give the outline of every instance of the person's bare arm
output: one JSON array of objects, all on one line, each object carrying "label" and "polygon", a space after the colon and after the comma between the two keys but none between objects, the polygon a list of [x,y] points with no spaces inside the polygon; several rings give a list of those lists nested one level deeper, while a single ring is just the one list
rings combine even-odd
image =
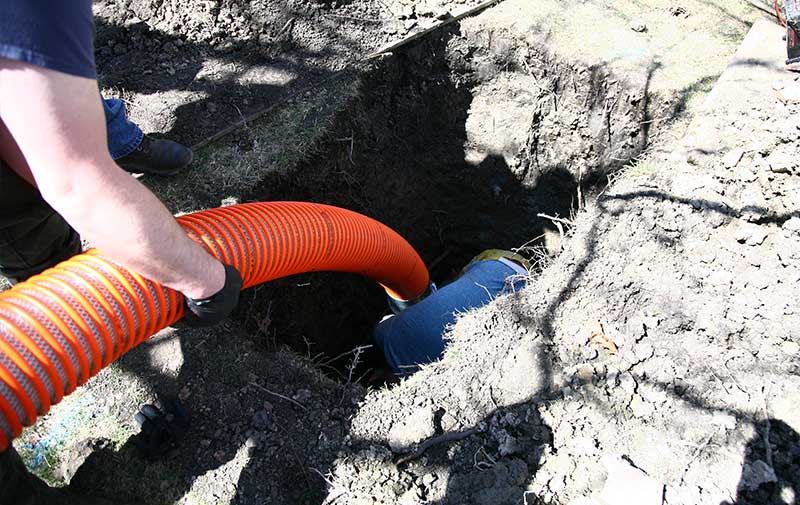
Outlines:
[{"label": "person's bare arm", "polygon": [[129,269],[196,299],[207,298],[221,289],[226,281],[223,265],[190,239],[183,231],[163,204],[146,188],[115,165],[107,150],[104,118],[96,81],[65,74],[0,58],[0,117],[18,146],[43,197],[73,227],[99,249]]}]

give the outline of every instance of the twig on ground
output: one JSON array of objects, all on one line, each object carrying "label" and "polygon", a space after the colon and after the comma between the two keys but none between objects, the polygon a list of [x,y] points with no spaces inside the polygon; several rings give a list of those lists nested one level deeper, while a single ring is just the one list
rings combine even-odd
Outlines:
[{"label": "twig on ground", "polygon": [[372,345],[367,345],[363,346],[358,346],[351,352],[355,353],[351,362],[348,366],[348,374],[347,379],[342,388],[342,395],[340,399],[340,404],[343,402],[347,392],[347,386],[351,384],[353,378],[353,374],[355,370],[358,366],[360,362],[360,358],[363,351],[372,347]]},{"label": "twig on ground", "polygon": [[295,22],[295,18],[290,18],[276,34],[273,38],[273,40],[277,40],[281,38],[285,33],[290,32],[293,27]]},{"label": "twig on ground", "polygon": [[311,357],[311,346],[314,344],[310,343],[304,334],[302,337],[307,349],[307,358],[313,360]]},{"label": "twig on ground", "polygon": [[550,220],[554,224],[558,230],[560,235],[561,243],[561,247],[565,246],[564,245],[565,237],[565,232],[563,228],[563,224],[567,224],[569,226],[573,226],[573,222],[568,220],[552,216],[542,213],[538,213],[537,216],[538,217]]},{"label": "twig on ground", "polygon": [[310,471],[311,470],[320,476],[327,485],[332,489],[336,487],[334,483],[325,475],[319,470],[318,469],[313,467],[309,467]]},{"label": "twig on ground", "polygon": [[[497,463],[485,450],[485,446],[482,445],[473,455],[473,465],[476,470],[480,471],[484,471],[489,469],[493,467]],[[482,454],[489,462],[477,460],[478,454]]]},{"label": "twig on ground", "polygon": [[456,441],[461,440],[479,432],[478,428],[474,428],[460,432],[453,432],[430,438],[419,444],[415,450],[399,458],[395,464],[399,465],[403,464],[418,458],[428,449],[436,445]]},{"label": "twig on ground", "polygon": [[[328,359],[320,362],[321,365],[328,365],[348,355],[352,354],[358,350],[359,349],[358,347],[342,353],[341,353],[335,357],[331,358]],[[364,346],[367,348],[371,347],[371,345],[367,345],[369,346]]]},{"label": "twig on ground", "polygon": [[[309,469],[312,470],[324,480],[328,487],[328,495],[322,503],[322,505],[329,505],[343,496],[349,495],[350,491],[333,483],[333,481],[326,475],[315,468],[310,466]],[[330,475],[329,471],[328,475]]]},{"label": "twig on ground", "polygon": [[492,385],[490,383],[488,392],[489,394],[489,398],[496,412],[500,408],[494,398]]},{"label": "twig on ground", "polygon": [[538,217],[550,220],[555,223],[559,223],[564,224],[570,226],[574,226],[574,222],[569,220],[557,217],[552,216],[542,213],[538,213],[537,216]]},{"label": "twig on ground", "polygon": [[278,393],[271,391],[263,386],[262,386],[254,382],[249,383],[255,387],[269,394],[285,400],[296,405],[302,409],[306,411],[306,407],[297,401],[293,399]]}]

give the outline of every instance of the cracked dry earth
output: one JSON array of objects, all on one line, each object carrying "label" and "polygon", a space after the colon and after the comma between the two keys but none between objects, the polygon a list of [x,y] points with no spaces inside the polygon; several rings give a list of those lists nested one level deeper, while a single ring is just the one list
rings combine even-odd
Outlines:
[{"label": "cracked dry earth", "polygon": [[[657,146],[646,159],[626,172],[577,217],[562,254],[521,292],[462,317],[453,329],[446,357],[398,386],[367,397],[351,423],[347,444],[334,465],[327,503],[527,503],[591,504],[622,490],[630,503],[707,504],[797,504],[800,500],[800,344],[800,170],[796,154],[800,148],[800,107],[779,100],[775,90],[800,84],[782,70],[781,31],[775,24],[758,22],[681,141]],[[612,474],[621,466],[627,467],[656,490],[650,501],[639,500],[630,479],[612,490]],[[420,441],[447,434],[418,458],[397,465],[398,455],[416,448]],[[609,339],[619,350],[609,353]]]}]

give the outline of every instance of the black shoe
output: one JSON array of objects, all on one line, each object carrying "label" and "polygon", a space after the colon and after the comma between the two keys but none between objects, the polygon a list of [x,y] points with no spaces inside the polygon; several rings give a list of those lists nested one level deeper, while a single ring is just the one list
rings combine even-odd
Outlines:
[{"label": "black shoe", "polygon": [[189,165],[193,159],[193,153],[191,149],[176,142],[163,139],[153,139],[145,135],[140,144],[133,152],[115,161],[123,170],[133,173],[142,173],[150,175],[168,176],[173,175]]},{"label": "black shoe", "polygon": [[800,4],[795,0],[787,0],[785,3],[785,17],[787,32],[786,38],[787,46],[787,52],[786,69],[796,71],[800,70],[800,40],[798,36],[800,33]]},{"label": "black shoe", "polygon": [[787,26],[787,34],[786,38],[787,42],[787,59],[785,63],[787,70],[796,71],[800,70],[800,40],[798,40],[798,32],[790,26]]}]

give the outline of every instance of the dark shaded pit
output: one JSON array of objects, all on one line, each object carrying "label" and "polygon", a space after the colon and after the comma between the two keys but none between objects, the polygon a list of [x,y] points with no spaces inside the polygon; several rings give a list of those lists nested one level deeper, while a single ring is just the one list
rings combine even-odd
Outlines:
[{"label": "dark shaded pit", "polygon": [[[319,146],[317,152],[290,173],[277,174],[264,181],[253,200],[295,200],[325,203],[350,209],[377,219],[396,230],[412,244],[429,267],[432,279],[440,285],[453,279],[470,258],[487,248],[520,249],[528,255],[541,254],[544,234],[549,231],[559,236],[551,221],[536,216],[541,213],[568,218],[577,206],[578,183],[572,171],[558,163],[542,168],[529,159],[511,168],[502,153],[478,152],[471,148],[467,125],[474,99],[477,75],[464,70],[454,70],[445,55],[448,42],[459,34],[453,32],[418,44],[377,64],[365,77],[361,96],[337,117],[328,139]],[[313,273],[275,281],[251,290],[242,305],[243,318],[260,345],[273,349],[286,344],[344,380],[354,380],[369,369],[383,366],[377,348],[358,356],[362,363],[352,375],[353,349],[371,343],[371,329],[388,310],[383,290],[371,280],[343,273]],[[582,194],[590,194],[598,186],[589,176],[582,181]]]}]

